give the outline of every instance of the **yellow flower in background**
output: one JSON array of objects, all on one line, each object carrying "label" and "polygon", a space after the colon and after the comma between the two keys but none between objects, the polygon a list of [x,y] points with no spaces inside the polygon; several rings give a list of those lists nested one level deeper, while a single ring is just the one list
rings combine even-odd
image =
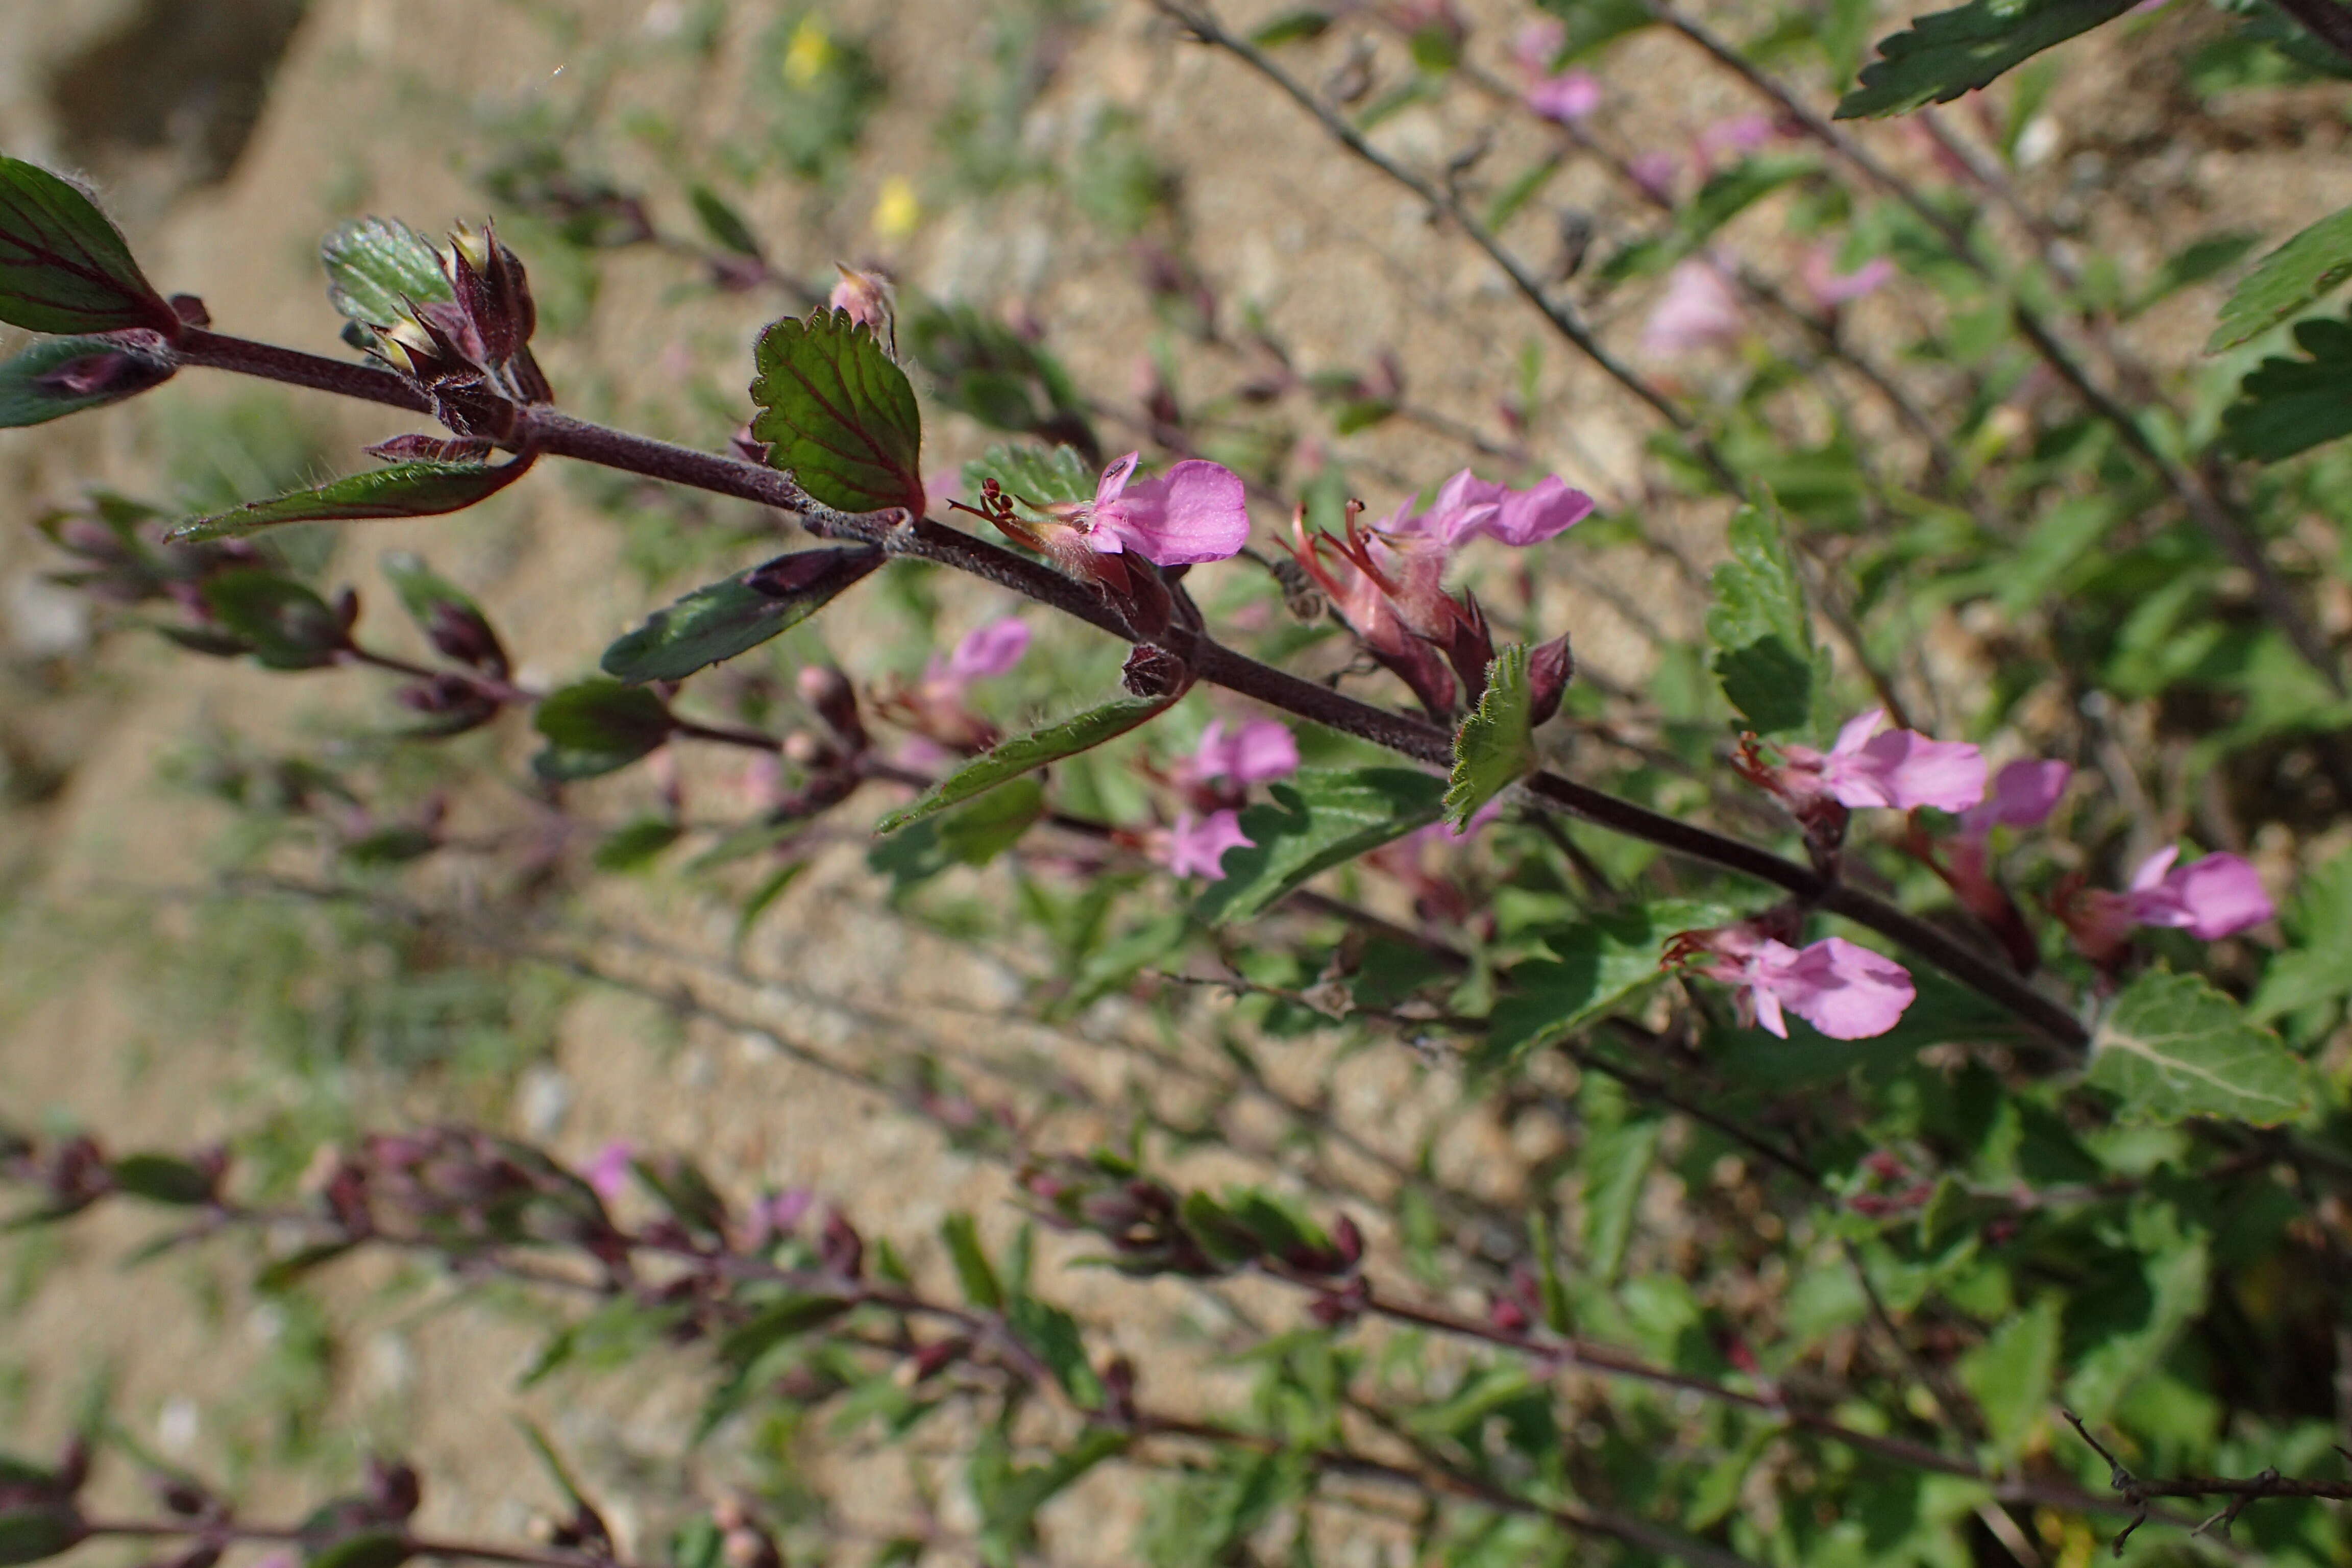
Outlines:
[{"label": "yellow flower in background", "polygon": [[902,239],[915,231],[921,220],[921,210],[912,183],[903,175],[891,175],[883,182],[871,216],[871,226],[879,237],[887,240]]},{"label": "yellow flower in background", "polygon": [[822,21],[814,16],[803,16],[794,29],[783,58],[782,73],[787,83],[794,87],[807,87],[826,70],[835,57],[833,42]]}]

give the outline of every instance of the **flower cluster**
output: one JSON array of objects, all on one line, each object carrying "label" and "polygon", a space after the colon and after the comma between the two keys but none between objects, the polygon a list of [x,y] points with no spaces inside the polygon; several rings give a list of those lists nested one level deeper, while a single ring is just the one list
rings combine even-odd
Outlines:
[{"label": "flower cluster", "polygon": [[1917,994],[1908,973],[1895,961],[1840,938],[1826,938],[1799,949],[1780,938],[1790,923],[1783,916],[1769,915],[1723,927],[1679,933],[1670,941],[1662,963],[1739,987],[1742,1017],[1782,1038],[1788,1037],[1786,1013],[1793,1013],[1832,1039],[1854,1039],[1879,1036],[1895,1026]]},{"label": "flower cluster", "polygon": [[1254,844],[1240,826],[1239,807],[1249,786],[1288,776],[1300,763],[1295,737],[1287,726],[1275,721],[1253,720],[1230,727],[1222,720],[1210,722],[1192,756],[1178,764],[1171,781],[1185,791],[1189,801],[1170,826],[1150,831],[1142,837],[1146,853],[1177,875],[1220,880],[1225,874],[1222,863],[1226,851]]}]

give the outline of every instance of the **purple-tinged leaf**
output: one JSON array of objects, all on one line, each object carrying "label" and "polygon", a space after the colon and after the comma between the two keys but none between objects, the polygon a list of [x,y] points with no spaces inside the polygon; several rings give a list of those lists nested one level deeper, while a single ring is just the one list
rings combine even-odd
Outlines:
[{"label": "purple-tinged leaf", "polygon": [[919,470],[920,421],[911,384],[866,325],[856,321],[845,311],[819,310],[804,321],[788,317],[771,325],[759,341],[751,396],[761,410],[750,427],[756,437],[770,444],[769,466],[791,472],[806,493],[823,504],[854,513],[900,508],[919,516],[927,501]]},{"label": "purple-tinged leaf", "polygon": [[122,236],[89,196],[72,184],[32,163],[0,155],[0,321],[41,332],[67,334],[147,329],[175,337],[182,325],[180,318],[142,276]]},{"label": "purple-tinged leaf", "polygon": [[84,335],[38,341],[22,353],[0,364],[0,428],[29,426],[87,409],[126,400],[168,381],[176,368],[170,360],[116,340]]},{"label": "purple-tinged leaf", "polygon": [[478,462],[406,461],[346,477],[320,488],[248,504],[234,511],[192,520],[168,532],[166,542],[182,543],[245,536],[267,528],[297,521],[370,520],[444,514],[469,508],[506,487],[528,469],[532,459],[527,454],[497,467]]}]

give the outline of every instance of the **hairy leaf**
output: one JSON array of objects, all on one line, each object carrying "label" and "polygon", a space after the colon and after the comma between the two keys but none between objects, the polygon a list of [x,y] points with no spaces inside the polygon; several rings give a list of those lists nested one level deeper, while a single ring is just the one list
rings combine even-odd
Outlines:
[{"label": "hairy leaf", "polygon": [[1446,820],[1458,829],[1465,828],[1473,814],[1536,766],[1528,649],[1523,645],[1511,645],[1496,655],[1489,667],[1486,689],[1477,707],[1463,721],[1454,742],[1454,762],[1443,804]]},{"label": "hairy leaf", "polygon": [[40,332],[64,334],[102,332],[143,328],[173,334],[179,320],[140,271],[122,236],[86,195],[73,184],[30,163],[0,155],[0,321]]},{"label": "hairy leaf", "polygon": [[401,220],[371,216],[350,221],[331,231],[320,242],[320,258],[330,279],[329,300],[347,319],[378,328],[388,328],[408,316],[407,302],[446,302],[454,300],[454,291],[433,244]]},{"label": "hairy leaf", "polygon": [[2261,461],[2278,461],[2352,432],[2352,322],[2317,318],[2297,323],[2292,335],[2309,359],[2266,358],[2241,383],[2240,398],[2222,412],[2224,442],[2239,456]]},{"label": "hairy leaf", "polygon": [[381,556],[381,567],[410,617],[441,654],[504,678],[509,667],[506,652],[478,604],[461,589],[431,570],[420,556],[406,551],[390,551]]},{"label": "hairy leaf", "polygon": [[1408,768],[1379,767],[1347,771],[1308,770],[1271,786],[1274,803],[1246,808],[1239,821],[1252,844],[1228,851],[1222,863],[1226,876],[1210,885],[1197,900],[1196,910],[1208,921],[1223,921],[1252,918],[1320,873],[1436,821],[1442,809],[1446,783],[1433,775]]},{"label": "hairy leaf", "polygon": [[1859,86],[1839,101],[1836,119],[1874,118],[1907,112],[1931,103],[1947,102],[1987,84],[2032,56],[2124,14],[2137,0],[1972,0],[1958,8],[1916,17],[1908,29],[1880,40],[1878,59],[1863,68]]},{"label": "hairy leaf", "polygon": [[320,488],[250,503],[232,511],[184,521],[166,534],[167,542],[184,543],[247,536],[267,528],[298,521],[371,520],[446,514],[475,505],[519,479],[533,460],[527,454],[498,466],[468,462],[406,461],[348,476]]},{"label": "hairy leaf", "polygon": [[1145,723],[1170,705],[1162,699],[1120,699],[1033,732],[1006,740],[987,753],[964,763],[909,805],[885,817],[877,826],[877,832],[890,834],[1013,778],[1097,747]]},{"label": "hairy leaf", "polygon": [[30,426],[84,410],[125,400],[170,380],[176,367],[169,360],[108,339],[79,336],[42,340],[0,365],[0,428]]},{"label": "hairy leaf", "polygon": [[1024,444],[991,445],[980,458],[965,463],[962,476],[968,492],[977,497],[983,480],[993,478],[1005,491],[1019,500],[1040,507],[1056,503],[1093,501],[1097,487],[1097,475],[1083,456],[1067,445],[1045,448]]},{"label": "hairy leaf", "polygon": [[652,692],[609,679],[591,679],[555,691],[537,705],[533,727],[551,743],[534,759],[533,767],[541,777],[559,782],[583,779],[615,771],[651,752],[667,740],[676,723],[663,701]]},{"label": "hairy leaf", "polygon": [[808,618],[882,563],[884,552],[866,545],[826,547],[793,552],[695,592],[649,616],[645,626],[611,644],[600,662],[604,673],[631,683],[681,679],[702,668],[736,657]]},{"label": "hairy leaf", "polygon": [[2121,1120],[2131,1122],[2171,1122],[2199,1116],[2221,1117],[2259,1125],[2277,1125],[2303,1115],[2311,1101],[2307,1068],[2271,1031],[2250,1022],[2238,1005],[2198,976],[2150,972],[2126,988],[2096,1031],[2087,1082],[2117,1097]]},{"label": "hairy leaf", "polygon": [[1732,521],[1727,536],[1732,557],[1717,569],[1712,581],[1717,601],[1706,616],[1706,629],[1717,649],[1712,665],[1727,698],[1759,734],[1773,734],[1808,728],[1828,675],[1826,655],[1814,642],[1806,600],[1794,556],[1774,509],[1744,507]]},{"label": "hairy leaf", "polygon": [[2352,276],[2352,206],[2314,223],[2263,257],[2232,291],[2206,345],[2208,353],[2240,345],[2329,294]]},{"label": "hairy leaf", "polygon": [[753,435],[771,445],[769,465],[792,474],[808,494],[825,505],[854,513],[903,508],[919,516],[926,500],[919,471],[920,423],[911,384],[868,328],[842,311],[817,310],[804,321],[790,317],[772,324],[760,339],[751,395],[761,410],[752,422]]}]

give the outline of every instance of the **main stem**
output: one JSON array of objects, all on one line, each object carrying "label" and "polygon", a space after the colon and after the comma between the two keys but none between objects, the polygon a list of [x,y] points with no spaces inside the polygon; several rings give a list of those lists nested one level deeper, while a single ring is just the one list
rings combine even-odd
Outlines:
[{"label": "main stem", "polygon": [[[577,419],[550,407],[521,409],[511,443],[515,447],[592,463],[796,513],[820,536],[863,539],[898,555],[934,562],[992,582],[1132,643],[1137,636],[1098,594],[1045,564],[927,518],[907,521],[898,513],[845,514],[817,505],[785,472]],[[2000,1005],[2036,1033],[2072,1055],[2087,1047],[2088,1034],[2071,1012],[1982,952],[1874,896],[1755,846],[1545,771],[1524,779],[1522,787],[1536,803],[1683,856],[1778,886],[1797,899],[1876,931]],[[1439,726],[1382,709],[1269,666],[1181,626],[1171,629],[1166,643],[1202,679],[1443,770],[1453,763],[1453,737]],[[194,330],[175,351],[184,363],[249,374],[423,412],[424,395],[391,372]]]}]

